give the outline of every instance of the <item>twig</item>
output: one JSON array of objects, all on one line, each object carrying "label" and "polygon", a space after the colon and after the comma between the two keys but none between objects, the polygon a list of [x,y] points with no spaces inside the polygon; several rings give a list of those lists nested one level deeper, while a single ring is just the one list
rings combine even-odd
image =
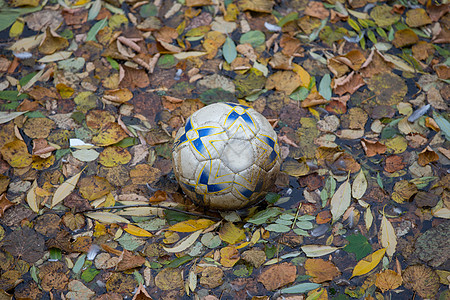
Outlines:
[{"label": "twig", "polygon": [[100,207],[89,209],[84,210],[79,213],[108,210],[113,209],[122,209],[138,207],[147,207],[163,209],[169,210],[189,215],[211,219],[211,220],[220,221],[221,219],[216,217],[210,216],[203,214],[185,211],[183,210],[170,207],[165,207],[157,205],[143,204],[137,204],[133,205],[123,205],[108,207]]}]

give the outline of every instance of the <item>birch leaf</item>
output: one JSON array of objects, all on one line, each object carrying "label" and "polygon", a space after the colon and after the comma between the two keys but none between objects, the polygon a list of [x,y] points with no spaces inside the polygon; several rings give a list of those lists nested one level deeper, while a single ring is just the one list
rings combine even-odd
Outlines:
[{"label": "birch leaf", "polygon": [[386,252],[386,248],[383,248],[378,250],[371,254],[367,256],[358,262],[353,271],[351,278],[356,276],[360,276],[361,275],[366,274],[375,268],[381,260]]},{"label": "birch leaf", "polygon": [[110,224],[117,223],[126,223],[126,224],[130,223],[128,220],[118,215],[112,213],[106,212],[89,212],[84,215],[90,218],[101,222]]},{"label": "birch leaf", "polygon": [[362,197],[365,193],[367,189],[367,181],[364,173],[362,169],[361,170],[354,180],[352,187],[352,197],[358,200],[362,198]]},{"label": "birch leaf", "polygon": [[382,246],[386,248],[386,253],[390,258],[395,253],[395,249],[397,244],[397,238],[395,232],[395,231],[392,225],[384,215],[383,216],[381,223],[381,242]]},{"label": "birch leaf", "polygon": [[177,253],[185,250],[189,247],[194,244],[197,239],[200,235],[202,231],[203,230],[198,230],[186,238],[177,243],[174,247],[170,248],[164,247],[163,245],[164,250],[170,253]]},{"label": "birch leaf", "polygon": [[331,200],[331,204],[330,204],[332,216],[333,216],[333,223],[335,222],[342,216],[349,206],[351,201],[351,186],[349,182],[349,177],[338,189],[333,196]]},{"label": "birch leaf", "polygon": [[197,286],[197,276],[194,271],[194,270],[191,269],[189,273],[188,280],[189,278],[189,289],[193,292],[194,292]]},{"label": "birch leaf", "polygon": [[53,207],[62,201],[69,195],[71,194],[75,187],[83,171],[81,171],[75,175],[67,180],[58,187],[53,196],[52,200],[51,207]]},{"label": "birch leaf", "polygon": [[35,192],[37,185],[37,180],[34,180],[34,181],[30,189],[27,194],[27,202],[29,206],[34,212],[38,213],[39,211],[39,205],[38,205],[36,196]]},{"label": "birch leaf", "polygon": [[371,211],[370,206],[366,209],[364,216],[365,223],[367,231],[370,229],[373,222],[373,215]]},{"label": "birch leaf", "polygon": [[306,254],[307,257],[318,257],[329,254],[340,248],[336,247],[335,247],[323,245],[305,245],[301,247],[302,251]]}]

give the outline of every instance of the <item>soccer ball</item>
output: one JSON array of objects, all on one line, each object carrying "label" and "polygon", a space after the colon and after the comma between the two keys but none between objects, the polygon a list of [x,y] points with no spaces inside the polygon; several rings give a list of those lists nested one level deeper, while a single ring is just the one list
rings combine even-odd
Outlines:
[{"label": "soccer ball", "polygon": [[184,192],[192,199],[194,203],[211,209],[224,210],[233,210],[243,208],[257,202],[266,194],[267,190],[274,182],[281,165],[279,146],[277,142],[277,135],[265,117],[250,107],[233,103],[216,103],[207,106],[193,113],[187,120],[185,126],[179,129],[174,142],[173,151],[173,165],[174,173]]}]

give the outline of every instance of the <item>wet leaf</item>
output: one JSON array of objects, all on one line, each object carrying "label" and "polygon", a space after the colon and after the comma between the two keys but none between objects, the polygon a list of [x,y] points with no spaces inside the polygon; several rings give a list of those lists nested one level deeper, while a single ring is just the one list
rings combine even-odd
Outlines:
[{"label": "wet leaf", "polygon": [[399,287],[402,283],[402,276],[391,270],[385,270],[380,273],[377,274],[375,285],[379,288],[380,288],[383,293],[389,290],[393,290]]},{"label": "wet leaf", "polygon": [[18,168],[23,168],[31,165],[32,161],[31,155],[28,152],[27,145],[23,141],[19,140],[15,140],[2,146],[0,150],[2,157],[11,167]]},{"label": "wet leaf", "polygon": [[302,251],[306,254],[307,257],[318,257],[326,255],[332,253],[340,248],[336,247],[323,245],[304,245],[302,246],[301,247]]},{"label": "wet leaf", "polygon": [[89,212],[84,214],[86,215],[86,216],[92,219],[105,223],[109,224],[122,223],[128,224],[129,222],[128,220],[122,217],[112,213],[106,212]]},{"label": "wet leaf", "polygon": [[228,246],[223,248],[220,250],[220,263],[225,267],[233,267],[240,259],[239,251],[234,247],[232,246]]},{"label": "wet leaf", "polygon": [[392,257],[395,252],[396,247],[397,243],[397,237],[394,229],[392,225],[388,220],[385,215],[383,215],[381,223],[380,232],[381,230],[381,243],[385,250],[386,250],[386,254],[391,257]]},{"label": "wet leaf", "polygon": [[211,220],[207,219],[199,219],[197,220],[189,220],[177,223],[168,228],[167,230],[178,232],[192,232],[200,230],[205,229],[214,224],[215,222]]},{"label": "wet leaf", "polygon": [[224,224],[223,225],[219,233],[220,238],[224,241],[232,245],[237,243],[245,238],[245,234],[244,230],[238,227],[232,223],[228,222]]},{"label": "wet leaf", "polygon": [[354,269],[351,277],[360,276],[366,274],[375,268],[381,260],[386,252],[386,248],[382,248],[367,256],[358,262]]},{"label": "wet leaf", "polygon": [[414,265],[406,268],[402,275],[403,281],[406,288],[412,289],[416,292],[422,297],[426,299],[430,299],[434,298],[438,291],[439,287],[439,277],[434,270],[426,266],[422,265]]},{"label": "wet leaf", "polygon": [[123,130],[119,124],[114,122],[110,122],[105,125],[100,131],[98,135],[93,137],[92,140],[93,143],[99,146],[106,146],[114,144],[120,141],[128,136],[126,132]]},{"label": "wet leaf", "polygon": [[156,275],[155,279],[155,283],[157,287],[164,291],[179,289],[183,287],[184,283],[182,275],[182,270],[178,269],[168,268],[162,270]]},{"label": "wet leaf", "polygon": [[331,77],[329,74],[325,74],[322,78],[319,85],[319,92],[326,100],[330,100],[332,95],[331,84]]},{"label": "wet leaf", "polygon": [[280,290],[281,293],[290,294],[306,293],[307,292],[318,288],[322,285],[315,283],[299,283],[301,284],[294,285],[290,287],[286,288]]},{"label": "wet leaf", "polygon": [[111,147],[107,147],[100,153],[98,162],[104,166],[107,167],[113,167],[122,164],[126,164],[130,161],[132,157],[128,150],[124,148],[116,146],[109,146]]},{"label": "wet leaf", "polygon": [[223,54],[226,61],[230,64],[233,62],[237,55],[236,46],[232,39],[229,37],[227,37],[223,46]]},{"label": "wet leaf", "polygon": [[68,179],[58,187],[54,194],[52,199],[51,206],[52,207],[58,204],[62,201],[68,196],[70,195],[75,188],[82,173],[82,171]]},{"label": "wet leaf", "polygon": [[372,247],[368,242],[367,238],[361,234],[354,234],[356,235],[351,235],[345,238],[350,243],[344,247],[343,250],[356,255],[356,260],[360,260],[364,257],[365,257],[372,252]]},{"label": "wet leaf", "polygon": [[167,247],[163,247],[165,251],[166,251],[170,253],[177,253],[185,250],[189,247],[193,245],[200,235],[202,231],[203,230],[198,230],[185,238],[179,241],[174,247],[170,248]]},{"label": "wet leaf", "polygon": [[277,289],[286,285],[290,283],[294,282],[297,272],[296,267],[290,263],[284,263],[280,264],[274,265],[262,271],[261,275],[258,277],[258,281],[262,283],[267,290],[271,291]]},{"label": "wet leaf", "polygon": [[320,259],[307,259],[305,263],[306,274],[312,276],[311,281],[318,283],[322,283],[326,281],[330,281],[341,274],[339,270],[331,261]]},{"label": "wet leaf", "polygon": [[357,200],[361,199],[364,195],[367,189],[367,181],[364,173],[362,169],[358,174],[353,182],[352,187],[352,194],[353,198],[357,199]]},{"label": "wet leaf", "polygon": [[333,223],[335,222],[342,216],[349,206],[351,202],[351,186],[349,180],[351,179],[347,178],[347,180],[343,183],[341,185],[334,194],[332,198],[331,199],[330,205],[331,211],[333,218]]},{"label": "wet leaf", "polygon": [[149,237],[153,236],[153,234],[144,229],[141,228],[137,226],[130,224],[128,224],[123,226],[124,231],[125,231],[132,235],[140,237]]}]

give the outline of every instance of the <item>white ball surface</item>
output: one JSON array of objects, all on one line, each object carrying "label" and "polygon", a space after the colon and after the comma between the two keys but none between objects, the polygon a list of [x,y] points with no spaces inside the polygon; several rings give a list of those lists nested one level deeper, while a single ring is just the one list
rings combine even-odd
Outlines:
[{"label": "white ball surface", "polygon": [[189,117],[184,127],[180,128],[176,136],[173,149],[173,167],[175,175],[183,190],[196,204],[213,209],[224,210],[230,210],[239,209],[258,202],[274,182],[281,165],[277,136],[266,118],[252,108],[234,103],[217,103],[207,106],[197,111]]}]

